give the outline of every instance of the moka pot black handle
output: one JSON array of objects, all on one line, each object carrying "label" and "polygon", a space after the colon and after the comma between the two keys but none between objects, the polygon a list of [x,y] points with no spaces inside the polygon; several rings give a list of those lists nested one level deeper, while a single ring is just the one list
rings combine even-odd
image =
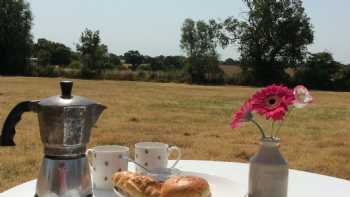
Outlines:
[{"label": "moka pot black handle", "polygon": [[21,119],[21,117],[24,112],[28,112],[32,111],[33,107],[33,101],[25,101],[17,104],[10,112],[5,121],[3,126],[2,131],[0,138],[0,146],[15,146],[14,137],[16,133],[15,127]]}]

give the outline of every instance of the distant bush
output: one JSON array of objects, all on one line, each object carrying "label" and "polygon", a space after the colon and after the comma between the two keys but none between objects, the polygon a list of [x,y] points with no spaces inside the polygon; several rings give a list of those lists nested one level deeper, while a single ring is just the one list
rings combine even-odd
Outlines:
[{"label": "distant bush", "polygon": [[350,89],[350,66],[342,65],[341,67],[335,76],[334,83],[335,90],[340,90],[344,91],[345,90],[349,91]]},{"label": "distant bush", "polygon": [[115,73],[119,71],[115,70],[109,70],[105,72],[104,71],[102,78],[108,80],[116,80],[115,77]]},{"label": "distant bush", "polygon": [[152,71],[163,71],[178,70],[182,70],[184,67],[186,58],[182,56],[164,56],[160,55],[162,56],[152,57],[154,58],[150,57],[147,59],[147,63],[148,61]]},{"label": "distant bush", "polygon": [[184,82],[186,81],[184,75],[183,71],[175,70],[177,71],[154,71],[148,72],[149,76],[149,78],[148,76],[149,81],[163,82]]},{"label": "distant bush", "polygon": [[139,70],[144,71],[148,71],[152,70],[151,65],[149,64],[142,64],[136,69]]},{"label": "distant bush", "polygon": [[254,77],[252,73],[250,72],[240,72],[242,73],[237,73],[229,75],[225,75],[224,78],[225,84],[236,85],[253,85],[254,83]]},{"label": "distant bush", "polygon": [[113,80],[128,80],[132,81],[136,80],[136,73],[132,72],[134,71],[122,70],[124,71],[116,70],[109,70],[105,72],[104,73],[101,77],[102,79]]},{"label": "distant bush", "polygon": [[116,54],[110,53],[109,56],[109,62],[113,65],[114,65],[115,68],[116,66],[121,65],[121,60],[120,59]]},{"label": "distant bush", "polygon": [[301,83],[306,85],[307,87],[315,89],[329,90],[336,89],[335,82],[339,73],[341,67],[339,62],[334,61],[332,54],[325,52],[321,52],[323,53],[310,54],[306,61],[303,65],[299,66],[295,74],[294,79],[296,83]]},{"label": "distant bush", "polygon": [[118,70],[129,70],[128,65],[122,64],[121,65],[117,65],[116,68]]},{"label": "distant bush", "polygon": [[39,38],[37,42],[33,46],[33,56],[38,58],[39,62],[39,65],[45,66],[46,65],[62,65],[66,66],[70,64],[71,63],[72,55],[71,49],[63,44],[47,40],[43,38]]},{"label": "distant bush", "polygon": [[62,69],[61,72],[63,77],[68,78],[80,78],[81,73],[80,70],[81,69],[64,68],[66,69]]},{"label": "distant bush", "polygon": [[75,60],[71,62],[68,67],[74,69],[80,69],[82,66],[80,62],[81,61]]},{"label": "distant bush", "polygon": [[83,66],[81,69],[81,74],[80,76],[85,79],[94,79],[98,78],[98,74],[96,70],[93,70],[87,67],[88,66]]},{"label": "distant bush", "polygon": [[101,79],[116,80],[137,81],[143,81],[164,82],[185,82],[184,75],[185,74],[181,71],[174,71],[170,72],[162,71],[149,71],[139,70],[135,71],[125,70],[112,70],[105,72],[101,78]]},{"label": "distant bush", "polygon": [[41,77],[57,77],[62,76],[61,69],[57,66],[35,66],[31,68],[31,72],[30,70],[32,76]]},{"label": "distant bush", "polygon": [[[81,66],[79,61],[73,61],[68,67],[52,66],[31,66],[29,75],[39,77],[59,77],[74,78],[99,79],[133,81],[168,82],[206,84],[217,85],[225,84],[236,85],[260,86],[256,81],[256,78],[252,71],[244,67],[240,67],[238,72],[223,72],[217,65],[216,58],[204,57],[203,59],[199,58],[191,61],[187,61],[185,69],[151,70],[151,64],[142,64],[134,71],[130,70],[127,65],[120,65],[115,68],[105,69],[99,73],[95,70],[91,70],[87,67]],[[311,89],[317,89],[343,91],[350,91],[350,65],[343,65],[333,60],[332,54],[324,53],[318,53],[316,54],[311,54],[304,63],[294,68],[289,72],[290,80],[286,80],[285,84],[291,87],[299,84],[303,84]],[[189,63],[195,63],[194,67]]]},{"label": "distant bush", "polygon": [[147,71],[141,70],[142,71],[138,71],[136,72],[136,76],[137,80],[146,81],[150,80],[149,79],[149,76]]},{"label": "distant bush", "polygon": [[185,66],[185,76],[187,83],[202,84],[223,84],[224,82],[224,72],[220,69],[218,65],[219,65],[218,57],[215,55],[211,55],[213,56],[199,56],[189,57]]}]

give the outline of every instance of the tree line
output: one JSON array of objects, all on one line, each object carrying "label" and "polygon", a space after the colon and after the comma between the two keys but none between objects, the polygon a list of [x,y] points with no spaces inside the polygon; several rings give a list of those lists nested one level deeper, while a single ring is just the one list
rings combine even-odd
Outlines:
[{"label": "tree line", "polygon": [[183,25],[182,30],[181,48],[185,50],[187,54],[192,78],[195,82],[213,81],[214,75],[215,81],[222,81],[222,76],[221,72],[218,68],[218,55],[216,50],[218,47],[225,48],[228,46],[236,46],[240,53],[240,57],[238,61],[241,69],[240,73],[232,75],[229,79],[224,81],[228,83],[247,85],[255,85],[259,86],[275,83],[281,83],[288,84],[292,86],[301,83],[306,84],[309,88],[328,90],[350,90],[350,65],[344,65],[336,61],[330,52],[326,52],[312,53],[307,50],[307,46],[313,43],[314,37],[314,32],[310,19],[306,14],[301,0],[243,0],[246,7],[246,16],[241,19],[230,17],[223,19],[213,19],[206,21],[201,20],[197,21],[190,19],[186,19]]},{"label": "tree line", "polygon": [[[101,78],[131,80],[171,81],[199,84],[234,84],[259,86],[274,83],[282,83],[292,85],[302,83],[311,88],[329,90],[350,90],[350,65],[343,65],[335,60],[330,52],[310,53],[306,47],[314,42],[314,30],[309,18],[306,14],[301,0],[242,0],[246,8],[245,16],[241,19],[230,16],[224,19],[196,20],[186,19],[181,28],[181,35],[180,46],[187,56],[159,56],[153,57],[141,54],[138,50],[131,50],[119,55],[109,52],[107,44],[101,43],[99,31],[86,29],[82,32],[79,41],[74,50],[60,43],[41,38],[34,42],[30,32],[33,21],[29,3],[23,0],[0,0],[0,75],[62,76],[97,79]],[[240,54],[239,59],[235,60],[231,58],[221,61],[217,49],[229,46],[236,46]],[[239,66],[240,71],[233,74],[227,74],[220,65],[232,65]]]}]

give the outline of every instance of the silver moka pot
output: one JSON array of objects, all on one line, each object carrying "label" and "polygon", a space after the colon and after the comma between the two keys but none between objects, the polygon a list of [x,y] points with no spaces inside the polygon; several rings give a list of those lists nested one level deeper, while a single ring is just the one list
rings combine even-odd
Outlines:
[{"label": "silver moka pot", "polygon": [[73,81],[60,81],[62,95],[49,97],[45,99],[34,101],[25,101],[16,105],[9,114],[4,124],[0,141],[0,146],[16,146],[13,140],[16,132],[15,127],[24,112],[34,112],[38,114],[41,139],[44,146],[44,157],[37,181],[36,192],[35,196],[40,197],[50,197],[54,196],[71,197],[92,197],[92,188],[89,165],[85,154],[86,150],[86,146],[89,141],[91,129],[94,125],[102,112],[106,107],[102,105],[83,97],[71,95]]}]

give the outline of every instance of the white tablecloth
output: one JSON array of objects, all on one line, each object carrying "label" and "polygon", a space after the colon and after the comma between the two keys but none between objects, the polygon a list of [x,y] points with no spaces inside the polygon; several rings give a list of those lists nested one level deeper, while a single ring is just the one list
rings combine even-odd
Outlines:
[{"label": "white tablecloth", "polygon": [[[311,173],[295,170],[290,170],[289,179],[288,197],[350,197],[350,181],[342,179]],[[183,160],[178,164],[177,168],[183,171],[189,171],[223,177],[231,180],[236,183],[238,183],[247,190],[248,176],[248,165],[241,163],[211,161]],[[34,196],[36,180],[27,182],[10,189],[0,194],[1,197],[19,197]],[[112,197],[111,193],[100,191],[94,191],[95,196],[100,197]],[[130,168],[131,169],[135,168],[131,163]]]}]

